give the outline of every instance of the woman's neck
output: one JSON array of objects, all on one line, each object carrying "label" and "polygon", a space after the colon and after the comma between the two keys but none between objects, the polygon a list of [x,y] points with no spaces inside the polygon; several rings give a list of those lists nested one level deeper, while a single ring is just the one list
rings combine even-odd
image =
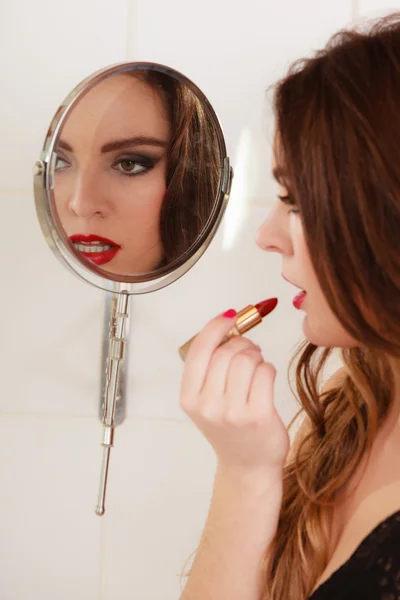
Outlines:
[{"label": "woman's neck", "polygon": [[[395,358],[391,357],[389,360],[393,372],[395,385],[394,390],[394,397],[393,404],[391,408],[385,423],[382,428],[382,433],[385,435],[389,435],[400,431],[400,359]],[[376,399],[378,403],[380,399]]]}]

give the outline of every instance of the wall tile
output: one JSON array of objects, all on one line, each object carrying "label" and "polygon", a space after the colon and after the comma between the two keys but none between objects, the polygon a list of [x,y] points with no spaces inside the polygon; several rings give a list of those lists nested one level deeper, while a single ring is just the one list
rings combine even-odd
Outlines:
[{"label": "wall tile", "polygon": [[60,264],[46,245],[39,228],[32,196],[16,194],[9,196],[0,196],[0,202],[7,207],[7,226],[3,229],[2,237],[7,253],[0,262],[0,276],[6,291],[1,298],[0,320],[3,340],[0,350],[0,354],[8,376],[3,382],[3,393],[0,399],[0,412],[15,413],[41,413],[96,416],[98,411],[98,401],[100,381],[100,364],[104,301],[104,293],[76,277]]},{"label": "wall tile", "polygon": [[102,600],[129,600],[133,597],[140,597],[149,600],[177,600],[180,595],[180,579],[178,575],[183,571],[187,560],[197,548],[207,513],[215,468],[215,455],[208,443],[192,424],[136,421],[122,424],[117,433],[110,468],[106,512],[104,516],[104,540]]},{"label": "wall tile", "polygon": [[373,18],[378,17],[384,14],[388,14],[392,12],[400,11],[400,2],[395,0],[358,0],[358,12],[360,16],[369,18]]},{"label": "wall tile", "polygon": [[65,600],[73,598],[77,600],[99,600],[100,572],[100,534],[101,522],[94,512],[97,498],[98,474],[100,470],[100,449],[97,425],[89,419],[20,418],[1,416],[0,421],[0,478],[2,486],[1,499],[0,531],[1,596],[3,600],[24,600],[30,598],[45,600]]},{"label": "wall tile", "polygon": [[32,165],[38,158],[50,120],[64,97],[83,79],[96,70],[113,63],[124,61],[126,52],[126,33],[127,0],[113,0],[112,6],[109,1],[85,2],[74,0],[65,3],[48,0],[18,0],[2,4],[0,16],[0,67],[2,75],[2,92],[0,129],[2,141],[7,140],[0,148],[0,189],[30,190]]}]

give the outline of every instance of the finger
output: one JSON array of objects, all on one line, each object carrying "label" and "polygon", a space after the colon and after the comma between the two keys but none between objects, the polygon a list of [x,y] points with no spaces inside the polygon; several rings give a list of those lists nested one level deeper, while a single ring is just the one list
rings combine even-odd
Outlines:
[{"label": "finger", "polygon": [[231,362],[236,355],[252,348],[256,348],[252,342],[245,337],[237,336],[219,347],[215,350],[210,361],[208,371],[201,392],[202,396],[206,397],[220,397],[225,393],[227,377]]},{"label": "finger", "polygon": [[260,349],[253,348],[236,355],[232,360],[230,365],[225,393],[226,401],[226,409],[229,413],[238,415],[240,411],[243,412],[243,407],[247,404],[255,372],[258,366],[263,363],[263,359]]},{"label": "finger", "polygon": [[274,388],[276,376],[276,369],[272,364],[264,362],[258,365],[254,375],[248,399],[248,404],[249,408],[252,412],[261,416],[268,416],[275,410],[274,401]]},{"label": "finger", "polygon": [[213,352],[218,347],[235,324],[236,318],[236,314],[233,310],[230,316],[226,316],[220,315],[209,322],[194,339],[189,349],[185,363],[185,367],[181,384],[181,390],[184,395],[189,395],[198,394],[202,388]]}]

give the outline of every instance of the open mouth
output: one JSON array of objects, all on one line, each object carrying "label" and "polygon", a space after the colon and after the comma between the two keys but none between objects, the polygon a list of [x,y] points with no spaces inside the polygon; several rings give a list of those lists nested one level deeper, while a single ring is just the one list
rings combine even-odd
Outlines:
[{"label": "open mouth", "polygon": [[304,301],[307,294],[307,292],[292,282],[288,279],[282,274],[283,278],[290,283],[301,290],[299,294],[297,294],[295,298],[293,300],[293,305],[297,308],[299,309]]},{"label": "open mouth", "polygon": [[93,234],[88,235],[84,234],[75,234],[70,236],[70,240],[76,250],[80,252],[83,256],[95,264],[100,266],[109,262],[113,259],[121,248],[118,244],[104,237]]}]

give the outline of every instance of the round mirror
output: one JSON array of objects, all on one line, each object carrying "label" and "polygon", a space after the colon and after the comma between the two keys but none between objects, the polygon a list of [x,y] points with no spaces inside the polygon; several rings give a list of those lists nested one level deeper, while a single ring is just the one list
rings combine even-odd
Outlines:
[{"label": "round mirror", "polygon": [[48,131],[40,159],[35,165],[34,173],[36,206],[40,222],[47,241],[61,261],[87,281],[103,289],[116,292],[141,293],[153,291],[171,283],[186,272],[202,255],[215,234],[228,200],[233,173],[229,163],[222,131],[215,112],[205,96],[193,82],[173,69],[152,63],[129,63],[105,69],[82,82],[66,99],[58,109]]}]

